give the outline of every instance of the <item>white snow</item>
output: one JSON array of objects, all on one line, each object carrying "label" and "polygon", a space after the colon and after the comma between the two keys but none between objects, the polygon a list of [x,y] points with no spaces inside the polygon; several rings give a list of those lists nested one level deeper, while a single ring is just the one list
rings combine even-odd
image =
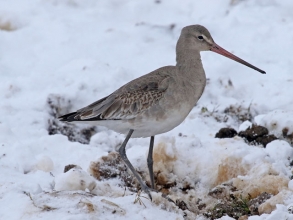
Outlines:
[{"label": "white snow", "polygon": [[45,155],[37,155],[36,158],[37,158],[36,163],[35,165],[36,169],[41,170],[45,172],[49,172],[53,170],[54,166],[54,164],[51,158]]},{"label": "white snow", "polygon": [[[0,0],[0,187],[0,219],[184,219],[182,211],[162,200],[159,194],[153,193],[154,203],[140,196],[143,204],[137,200],[136,194],[124,189],[118,179],[99,181],[90,176],[87,171],[91,162],[116,150],[123,141],[124,136],[103,128],[98,128],[99,132],[92,137],[88,145],[70,141],[62,134],[49,135],[47,129],[50,116],[46,98],[57,96],[71,101],[65,113],[81,108],[109,94],[127,82],[162,66],[175,64],[175,46],[182,27],[193,24],[201,24],[208,28],[216,43],[268,73],[264,75],[217,54],[209,52],[202,53],[202,59],[208,80],[203,96],[183,123],[173,130],[155,137],[155,152],[161,152],[168,161],[158,160],[158,167],[168,173],[168,181],[178,181],[178,188],[187,183],[196,189],[190,191],[194,199],[204,197],[210,189],[225,180],[232,180],[241,186],[242,182],[260,184],[263,176],[273,185],[276,179],[282,181],[280,190],[288,190],[287,197],[279,201],[274,211],[260,216],[250,216],[248,220],[293,219],[293,214],[287,210],[293,204],[292,171],[290,164],[293,158],[292,146],[285,140],[277,140],[268,144],[266,148],[248,145],[242,138],[220,139],[213,138],[221,127],[232,127],[238,130],[244,130],[251,123],[238,120],[233,111],[243,114],[251,113],[251,122],[268,127],[270,133],[280,137],[285,127],[289,136],[293,131],[293,95],[293,63],[292,59],[293,43],[293,2],[289,0],[278,1],[272,0],[250,0],[198,1],[160,0],[156,1],[114,0],[96,1],[82,0]],[[146,161],[149,139],[131,139],[127,147],[127,154],[136,169],[147,171]],[[72,169],[63,174],[63,168],[69,164],[77,164],[81,169]],[[220,219],[232,219],[227,216]],[[196,216],[202,220],[204,216]]]},{"label": "white snow", "polygon": [[277,140],[270,142],[266,147],[265,152],[275,161],[284,161],[292,159],[293,155],[293,149],[288,143],[288,142],[281,140]]},{"label": "white snow", "polygon": [[252,124],[250,121],[247,120],[245,121],[241,124],[240,125],[238,129],[238,132],[243,131],[244,131],[253,125]]},{"label": "white snow", "polygon": [[293,180],[290,180],[288,184],[288,188],[293,191]]},{"label": "white snow", "polygon": [[55,190],[60,191],[71,190],[83,190],[83,191],[87,190],[91,192],[94,188],[95,190],[96,184],[94,178],[84,171],[79,167],[75,167],[64,173],[62,173],[55,177],[55,187],[54,185]]},{"label": "white snow", "polygon": [[270,112],[262,117],[259,121],[258,124],[264,126],[268,128],[270,132],[278,137],[280,137],[282,134],[283,129],[287,129],[287,133],[292,135],[293,131],[293,120],[292,115],[293,117],[293,111],[279,110],[275,110],[271,112]]}]

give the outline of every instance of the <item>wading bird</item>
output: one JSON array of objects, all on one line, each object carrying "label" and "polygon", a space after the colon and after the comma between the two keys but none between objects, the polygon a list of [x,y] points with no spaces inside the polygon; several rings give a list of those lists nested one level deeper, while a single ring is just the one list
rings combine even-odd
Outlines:
[{"label": "wading bird", "polygon": [[[88,122],[95,125],[104,126],[119,133],[126,134],[126,138],[118,151],[121,157],[141,185],[141,189],[151,197],[150,190],[154,189],[153,160],[153,148],[155,135],[167,132],[179,125],[184,120],[200,98],[206,85],[206,77],[201,60],[200,51],[212,51],[222,55],[247,66],[264,74],[265,72],[230,53],[216,44],[208,30],[204,27],[200,25],[191,25],[183,28],[176,47],[176,66],[165,66],[131,81],[109,95],[93,103],[86,107],[60,117],[61,121],[71,122],[76,121]],[[126,145],[130,137],[150,137],[150,143],[147,161],[152,189],[149,188],[141,178],[128,159],[125,150]]]}]

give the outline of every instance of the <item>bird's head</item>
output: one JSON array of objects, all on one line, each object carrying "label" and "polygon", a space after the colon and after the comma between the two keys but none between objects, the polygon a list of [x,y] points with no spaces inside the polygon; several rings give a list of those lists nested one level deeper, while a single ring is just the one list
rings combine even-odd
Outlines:
[{"label": "bird's head", "polygon": [[201,51],[212,51],[216,53],[220,54],[231,59],[249,67],[258,71],[264,74],[266,72],[254,66],[238,57],[227,51],[215,43],[210,33],[204,26],[198,25],[191,25],[183,28],[181,33],[180,39],[185,43],[181,44],[177,44],[177,47],[184,47],[180,49],[187,50],[192,50],[200,52]]}]

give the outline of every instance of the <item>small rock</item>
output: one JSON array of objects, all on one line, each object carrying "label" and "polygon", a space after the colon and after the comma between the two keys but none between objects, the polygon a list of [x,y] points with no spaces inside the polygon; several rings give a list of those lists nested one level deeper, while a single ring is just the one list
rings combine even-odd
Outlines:
[{"label": "small rock", "polygon": [[265,135],[268,135],[268,129],[262,126],[256,125],[252,125],[252,127],[247,129],[244,131],[239,132],[239,136],[244,138],[248,140],[247,141],[251,142],[255,140],[259,137],[261,137]]},{"label": "small rock", "polygon": [[215,137],[218,138],[232,138],[237,135],[237,133],[235,129],[231,128],[221,128],[218,133],[216,133]]}]

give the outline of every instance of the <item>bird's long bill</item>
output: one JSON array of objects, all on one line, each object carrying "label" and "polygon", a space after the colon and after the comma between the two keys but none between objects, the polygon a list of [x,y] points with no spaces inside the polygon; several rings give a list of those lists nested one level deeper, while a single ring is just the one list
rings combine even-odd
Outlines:
[{"label": "bird's long bill", "polygon": [[233,60],[238,62],[251,68],[258,71],[263,74],[267,73],[266,72],[252,65],[236,56],[222,48],[218,45],[215,43],[214,43],[210,50],[216,53],[220,54]]}]

